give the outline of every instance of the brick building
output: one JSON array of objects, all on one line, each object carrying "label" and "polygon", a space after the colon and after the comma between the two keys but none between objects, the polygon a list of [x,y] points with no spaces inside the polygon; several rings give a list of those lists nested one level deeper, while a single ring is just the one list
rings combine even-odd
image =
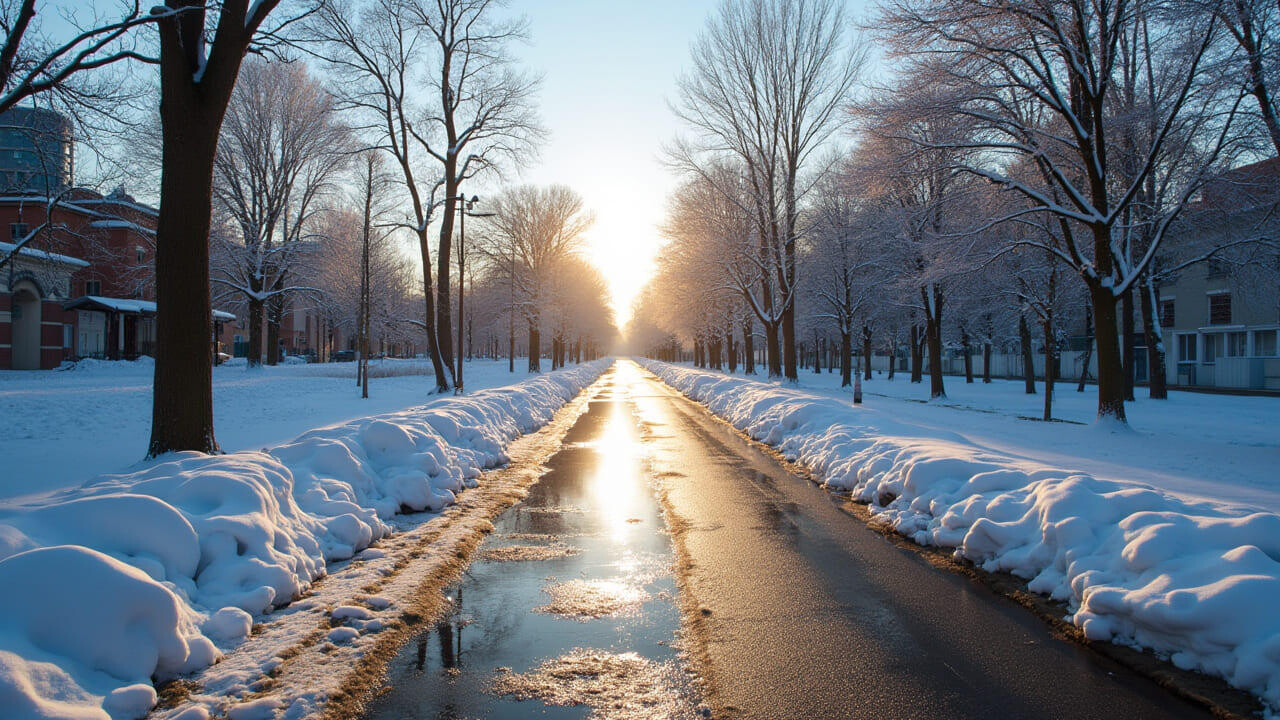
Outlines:
[{"label": "brick building", "polygon": [[[8,353],[0,353],[0,368],[29,369],[55,367],[64,360],[87,357],[130,359],[154,353],[155,313],[153,268],[157,211],[119,190],[107,196],[85,189],[70,189],[53,198],[36,195],[0,196],[0,232],[7,231],[9,249],[31,235],[31,241],[1,273],[6,279],[0,299],[0,345],[9,345]],[[20,335],[11,306],[34,309],[37,300],[46,337],[41,338],[39,363],[31,363],[28,336]],[[214,311],[217,326],[234,319],[230,313]],[[19,317],[23,323],[30,310]],[[7,282],[10,270],[14,281]]]}]

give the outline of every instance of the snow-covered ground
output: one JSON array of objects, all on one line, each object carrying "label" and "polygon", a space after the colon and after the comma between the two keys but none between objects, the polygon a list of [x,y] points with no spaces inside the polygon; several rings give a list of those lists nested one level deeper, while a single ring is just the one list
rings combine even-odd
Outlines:
[{"label": "snow-covered ground", "polygon": [[[989,570],[1010,572],[1027,580],[1029,589],[1067,602],[1069,617],[1087,636],[1153,649],[1180,667],[1198,669],[1258,695],[1274,709],[1280,706],[1280,455],[1280,399],[1174,393],[1169,401],[1140,401],[1132,407],[1133,431],[1092,424],[1047,423],[1018,419],[1038,416],[1039,397],[1021,396],[1021,383],[966,384],[950,377],[948,401],[920,403],[928,388],[882,378],[868,382],[866,403],[853,407],[849,392],[838,390],[838,376],[803,375],[799,386],[759,382],[645,360],[662,379],[745,432],[813,470],[827,486],[869,503],[875,517],[918,543],[954,548],[957,554]],[[1062,387],[1054,416],[1089,423],[1094,397]]]},{"label": "snow-covered ground", "polygon": [[[0,433],[0,505],[6,499],[78,485],[104,472],[116,472],[135,466],[145,454],[150,430],[153,363],[147,358],[137,362],[82,361],[72,369],[56,371],[0,371],[0,414],[5,428]],[[280,444],[307,430],[370,415],[400,410],[440,400],[431,395],[433,384],[429,361],[392,359],[372,363],[370,398],[362,401],[354,383],[355,363],[283,365],[247,371],[243,365],[214,367],[213,390],[216,436],[225,452],[262,448]],[[528,376],[519,360],[514,374],[507,373],[507,361],[474,360],[464,368],[467,389],[472,391],[516,382]]]},{"label": "snow-covered ground", "polygon": [[[4,717],[141,717],[157,701],[152,682],[199,670],[245,640],[256,618],[299,597],[333,562],[346,560],[393,531],[392,516],[405,511],[441,511],[466,487],[474,487],[482,470],[504,462],[507,442],[539,427],[605,369],[610,361],[597,361],[485,391],[474,387],[510,377],[493,369],[472,373],[466,397],[445,397],[401,411],[368,417],[377,406],[355,400],[292,397],[327,390],[353,396],[352,379],[324,377],[327,366],[293,366],[236,376],[234,367],[218,371],[223,428],[234,428],[238,419],[257,428],[240,436],[256,447],[297,428],[327,425],[265,451],[247,450],[214,456],[181,452],[82,484],[71,477],[86,472],[74,464],[104,458],[98,470],[118,470],[114,454],[77,454],[75,462],[59,457],[60,442],[41,435],[28,441],[41,446],[48,462],[65,469],[64,481],[43,483],[46,494],[7,499],[0,507],[0,703]],[[146,440],[135,412],[98,420],[91,416],[114,403],[96,396],[128,381],[130,368],[100,367],[79,376],[15,380],[18,385],[44,382],[64,420],[88,412],[76,425],[101,432],[73,438],[87,444],[122,443],[135,448]],[[416,405],[429,381],[421,376],[376,380],[373,394],[385,393],[391,406]],[[264,422],[237,402],[252,397],[263,402],[255,407],[286,406]],[[126,408],[149,394],[149,382],[113,395]],[[328,424],[343,417],[359,416],[346,424]],[[29,454],[29,472],[40,463]]]},{"label": "snow-covered ground", "polygon": [[[956,434],[968,442],[1021,459],[1086,471],[1100,478],[1142,482],[1187,496],[1280,511],[1280,398],[1238,396],[1172,391],[1167,401],[1148,400],[1145,387],[1136,388],[1136,401],[1125,406],[1133,433],[1110,433],[1093,426],[1096,410],[1096,386],[1088,385],[1083,393],[1076,392],[1076,383],[1058,383],[1054,397],[1053,418],[1066,422],[1042,423],[1043,383],[1036,382],[1036,395],[1025,395],[1023,381],[996,379],[990,384],[965,384],[963,377],[946,376],[947,399],[929,402],[928,378],[921,384],[910,383],[907,373],[898,373],[892,382],[880,373],[864,383],[864,412],[909,423],[923,429]],[[797,385],[775,383],[780,387],[794,388],[851,403],[851,389],[841,389],[839,374],[800,371]]]}]

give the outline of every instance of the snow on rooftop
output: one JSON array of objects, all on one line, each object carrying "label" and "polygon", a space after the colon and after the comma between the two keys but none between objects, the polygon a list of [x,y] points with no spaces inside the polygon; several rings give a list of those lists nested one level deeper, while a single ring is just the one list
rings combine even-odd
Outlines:
[{"label": "snow on rooftop", "polygon": [[108,219],[94,221],[90,223],[90,227],[107,229],[124,228],[151,235],[155,235],[155,230],[125,220],[115,219]]},{"label": "snow on rooftop", "polygon": [[[21,248],[18,252],[19,256],[53,262],[80,267],[87,267],[91,264],[84,260],[70,256],[28,247]],[[0,242],[0,254],[7,255],[19,247],[14,243]]]},{"label": "snow on rooftop", "polygon": [[[118,298],[99,296],[84,296],[67,304],[68,310],[88,304],[95,305],[105,309],[126,313],[133,313],[147,315],[154,315],[157,311],[157,304],[153,301],[136,299]],[[232,313],[220,310],[214,309],[211,316],[218,320],[234,320],[236,316]]]}]

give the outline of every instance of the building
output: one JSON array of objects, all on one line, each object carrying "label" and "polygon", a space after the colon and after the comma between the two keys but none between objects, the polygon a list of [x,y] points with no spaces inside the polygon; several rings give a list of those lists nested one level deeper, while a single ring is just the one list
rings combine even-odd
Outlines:
[{"label": "building", "polygon": [[6,229],[10,246],[27,242],[27,251],[48,253],[78,262],[64,282],[59,277],[58,292],[46,292],[43,297],[56,298],[70,315],[73,331],[64,357],[40,365],[49,368],[70,357],[130,358],[151,353],[154,336],[153,317],[127,302],[154,300],[152,273],[156,211],[136,202],[121,192],[105,197],[86,189],[71,189],[55,197],[33,194],[0,196],[0,228]]},{"label": "building", "polygon": [[[132,359],[155,352],[154,254],[157,210],[133,199],[120,189],[106,197],[88,189],[72,188],[57,197],[30,194],[0,196],[0,228],[8,228],[9,243],[0,243],[0,258],[26,239],[31,240],[0,273],[14,278],[0,290],[0,351],[0,369],[45,369],[57,367],[62,361],[79,358]],[[33,353],[29,325],[18,325],[34,315],[32,308],[38,308],[43,329],[38,358]],[[223,325],[235,320],[231,313],[214,311],[215,330],[220,333]]]},{"label": "building", "polygon": [[28,247],[19,249],[16,244],[0,242],[0,257],[10,257],[4,268],[0,268],[0,368],[35,370],[55,367],[73,354],[75,315],[61,306],[69,298],[73,274],[87,267],[89,263],[78,258]]},{"label": "building", "polygon": [[32,107],[15,107],[0,114],[0,193],[19,194],[57,195],[71,186],[74,175],[74,139],[71,122],[64,116],[51,110]]},{"label": "building", "polygon": [[[1271,246],[1246,245],[1209,260],[1192,265],[1160,285],[1158,310],[1166,348],[1166,375],[1169,385],[1231,389],[1280,390],[1280,253]],[[1201,199],[1189,211],[1187,220],[1169,241],[1174,253],[1193,254],[1199,249],[1262,236],[1275,241],[1280,227],[1280,157],[1233,170],[1207,187]]]}]

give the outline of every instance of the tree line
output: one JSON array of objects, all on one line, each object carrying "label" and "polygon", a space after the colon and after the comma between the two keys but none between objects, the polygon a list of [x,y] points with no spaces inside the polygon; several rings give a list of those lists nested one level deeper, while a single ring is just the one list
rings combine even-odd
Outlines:
[{"label": "tree line", "polygon": [[[612,339],[612,320],[600,274],[581,259],[581,241],[591,219],[571,189],[511,187],[475,207],[473,187],[497,181],[532,158],[546,133],[538,122],[535,100],[540,79],[514,61],[510,46],[527,38],[527,23],[499,0],[227,0],[212,5],[194,0],[171,0],[145,11],[133,0],[67,13],[52,23],[52,10],[27,0],[5,7],[4,45],[0,49],[0,111],[23,101],[46,103],[92,128],[138,113],[137,160],[159,170],[159,216],[155,235],[156,363],[150,456],[177,450],[219,451],[213,428],[211,373],[214,301],[239,305],[247,319],[250,363],[278,361],[280,319],[291,303],[306,303],[335,325],[353,330],[366,361],[372,338],[399,335],[425,343],[437,393],[453,389],[462,356],[479,332],[490,349],[503,324],[512,354],[519,323],[531,370],[539,370],[545,332],[553,367],[597,355]],[[478,310],[455,329],[457,301],[464,291]],[[519,225],[510,216],[534,207],[544,219],[537,227]],[[401,256],[396,245],[410,237],[421,265]],[[455,248],[467,213],[474,215],[465,249]],[[153,80],[135,70],[150,64],[160,72]]]},{"label": "tree line", "polygon": [[[926,357],[931,397],[944,396],[943,357],[947,346],[961,347],[972,379],[972,351],[1015,339],[1029,363],[1033,333],[1044,346],[1051,389],[1054,355],[1069,334],[1086,335],[1097,364],[1098,417],[1122,422],[1133,391],[1135,322],[1146,337],[1152,397],[1164,397],[1164,349],[1157,312],[1159,285],[1199,262],[1225,263],[1253,270],[1250,282],[1275,304],[1277,251],[1272,220],[1242,224],[1234,212],[1275,205],[1276,178],[1231,170],[1278,154],[1273,83],[1280,59],[1272,38],[1280,6],[1247,0],[1034,0],[1012,4],[973,0],[884,0],[860,30],[846,20],[836,0],[751,0],[723,3],[693,47],[694,70],[680,80],[675,108],[689,130],[666,153],[683,186],[671,196],[659,271],[638,302],[631,334],[642,347],[667,356],[681,343],[692,342],[697,359],[719,367],[717,356],[746,348],[747,372],[754,372],[752,344],[762,338],[768,375],[796,380],[806,334],[811,366],[828,346],[848,385],[854,358],[863,355],[868,374],[873,350],[910,357],[912,380],[922,382]],[[873,52],[893,71],[857,82]]]}]

